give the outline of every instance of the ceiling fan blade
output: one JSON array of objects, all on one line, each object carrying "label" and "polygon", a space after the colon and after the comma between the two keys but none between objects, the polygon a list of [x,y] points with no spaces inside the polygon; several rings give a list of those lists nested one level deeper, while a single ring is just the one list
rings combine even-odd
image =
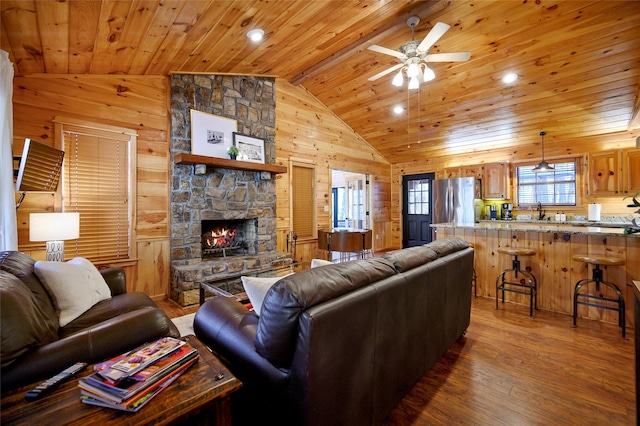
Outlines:
[{"label": "ceiling fan blade", "polygon": [[405,55],[403,53],[390,49],[376,45],[372,45],[368,47],[368,50],[371,50],[380,53],[396,57],[397,58],[401,58]]},{"label": "ceiling fan blade", "polygon": [[373,76],[368,79],[370,81],[374,81],[404,66],[405,65],[401,63],[393,66]]},{"label": "ceiling fan blade", "polygon": [[417,49],[418,52],[427,52],[437,41],[450,27],[449,25],[441,22],[438,22],[431,30],[419,45]]},{"label": "ceiling fan blade", "polygon": [[450,53],[440,53],[430,54],[425,57],[423,61],[430,62],[461,62],[469,60],[470,56],[471,56],[471,52],[452,52]]}]

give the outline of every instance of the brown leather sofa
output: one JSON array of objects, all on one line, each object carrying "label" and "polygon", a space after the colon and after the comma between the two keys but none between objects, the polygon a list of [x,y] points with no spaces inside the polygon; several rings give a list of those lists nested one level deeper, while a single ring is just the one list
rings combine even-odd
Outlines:
[{"label": "brown leather sofa", "polygon": [[196,335],[226,362],[231,370],[244,384],[234,403],[234,419],[242,423],[326,425],[327,424],[380,425],[401,399],[467,329],[470,319],[473,260],[473,251],[463,239],[448,237],[423,246],[390,252],[379,258],[372,258],[314,268],[282,278],[266,294],[260,318],[232,298],[216,297],[203,304],[196,313],[194,327]]},{"label": "brown leather sofa", "polygon": [[111,268],[101,272],[111,290],[112,295],[110,299],[99,302],[79,317],[61,328],[51,299],[45,288],[34,273],[34,260],[24,253],[13,251],[0,252],[0,333],[2,354],[0,375],[2,393],[21,386],[37,382],[52,376],[76,362],[94,363],[116,355],[146,342],[165,336],[179,337],[179,331],[166,315],[148,296],[139,292],[127,293],[125,274],[121,268]]}]

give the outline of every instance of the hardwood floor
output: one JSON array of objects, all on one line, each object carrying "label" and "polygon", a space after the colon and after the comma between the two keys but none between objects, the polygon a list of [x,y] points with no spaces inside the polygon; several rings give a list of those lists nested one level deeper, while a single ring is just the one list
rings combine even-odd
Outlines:
[{"label": "hardwood floor", "polygon": [[[579,320],[577,329],[571,328],[571,316],[537,310],[535,319],[529,319],[527,306],[510,304],[501,305],[498,311],[494,310],[494,299],[473,298],[471,324],[466,335],[455,344],[406,396],[387,419],[386,426],[457,424],[464,425],[562,425],[585,424],[631,425],[636,423],[634,353],[633,332],[628,330],[629,340],[623,340],[618,326],[587,320]],[[194,312],[198,307],[183,309],[172,301],[158,303],[172,317]]]},{"label": "hardwood floor", "polygon": [[535,320],[529,318],[527,305],[502,304],[496,312],[494,299],[474,298],[472,307],[471,324],[465,336],[452,347],[402,401],[389,417],[386,425],[429,425],[436,424],[487,425],[562,425],[585,424],[632,425],[636,423],[633,332],[630,340],[623,340],[618,326],[587,320],[579,320],[577,329],[571,328],[571,316],[542,311],[537,311]]}]

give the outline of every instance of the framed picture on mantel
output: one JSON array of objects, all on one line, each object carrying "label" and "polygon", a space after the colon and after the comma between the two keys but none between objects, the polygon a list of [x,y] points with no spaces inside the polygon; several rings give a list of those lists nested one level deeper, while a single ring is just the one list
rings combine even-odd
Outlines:
[{"label": "framed picture on mantel", "polygon": [[195,155],[199,155],[222,158],[228,158],[227,149],[233,145],[233,136],[237,129],[237,121],[235,120],[191,109],[191,153]]},{"label": "framed picture on mantel", "polygon": [[265,155],[264,140],[247,135],[238,133],[234,133],[234,144],[238,149],[237,159],[241,161],[260,163],[265,164]]}]

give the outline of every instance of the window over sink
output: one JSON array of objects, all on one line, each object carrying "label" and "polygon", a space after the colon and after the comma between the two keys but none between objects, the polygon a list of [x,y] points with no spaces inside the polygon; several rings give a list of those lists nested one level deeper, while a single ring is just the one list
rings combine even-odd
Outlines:
[{"label": "window over sink", "polygon": [[517,166],[516,173],[517,182],[516,186],[517,194],[517,202],[519,207],[526,207],[535,206],[539,203],[543,206],[575,206],[577,203],[577,186],[576,182],[577,170],[577,165],[575,160],[565,161],[553,163],[554,170],[543,172],[533,172],[534,164]]}]

